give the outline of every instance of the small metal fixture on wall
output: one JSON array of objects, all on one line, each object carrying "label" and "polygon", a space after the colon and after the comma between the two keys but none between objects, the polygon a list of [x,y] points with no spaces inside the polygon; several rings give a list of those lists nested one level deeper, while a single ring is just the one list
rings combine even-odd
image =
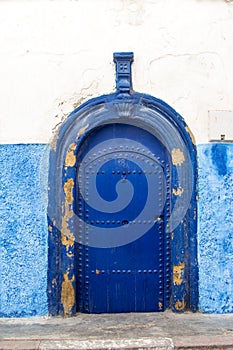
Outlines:
[{"label": "small metal fixture on wall", "polygon": [[197,311],[198,295],[197,248],[196,235],[196,184],[197,172],[196,149],[193,136],[182,118],[167,104],[151,96],[134,92],[132,86],[131,65],[133,61],[133,52],[114,53],[114,61],[116,65],[116,93],[101,96],[85,103],[72,112],[60,129],[50,154],[49,198],[48,213],[49,245],[48,294],[50,315],[72,316],[77,312],[87,312],[91,313],[112,312],[163,311],[170,308],[175,312]]}]

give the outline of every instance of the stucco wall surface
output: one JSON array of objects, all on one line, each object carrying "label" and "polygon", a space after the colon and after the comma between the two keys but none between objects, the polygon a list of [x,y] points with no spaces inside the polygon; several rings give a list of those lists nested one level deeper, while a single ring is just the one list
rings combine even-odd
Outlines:
[{"label": "stucco wall surface", "polygon": [[[0,316],[18,317],[27,316],[39,316],[47,314],[47,298],[46,294],[47,282],[47,222],[46,218],[47,194],[47,186],[46,179],[48,167],[48,154],[46,145],[0,145],[0,262]],[[198,242],[200,311],[214,313],[233,312],[233,224],[232,220],[233,212],[232,202],[233,192],[233,144],[208,144],[198,146],[199,174]]]},{"label": "stucco wall surface", "polygon": [[46,293],[47,283],[47,232],[46,201],[43,196],[45,185],[43,178],[43,168],[46,167],[46,149],[45,145],[0,145],[0,262],[0,316],[15,317],[47,315],[47,297]]},{"label": "stucco wall surface", "polygon": [[199,192],[198,231],[199,253],[199,284],[200,308],[202,312],[219,313],[233,312],[233,208],[232,202],[233,194],[233,144],[208,144],[198,146],[199,168]]},{"label": "stucco wall surface", "polygon": [[183,116],[196,137],[197,143],[204,143],[208,141],[208,110],[233,110],[233,86],[232,82],[233,70],[233,2],[226,0],[112,0],[62,0],[58,1],[48,0],[1,0],[0,5],[0,33],[0,55],[1,59],[0,72],[0,112],[0,143],[46,143],[50,141],[53,130],[67,114],[83,101],[114,90],[114,66],[112,60],[112,53],[118,51],[135,51],[135,61],[133,68],[133,84],[136,91],[148,93],[167,102]]}]

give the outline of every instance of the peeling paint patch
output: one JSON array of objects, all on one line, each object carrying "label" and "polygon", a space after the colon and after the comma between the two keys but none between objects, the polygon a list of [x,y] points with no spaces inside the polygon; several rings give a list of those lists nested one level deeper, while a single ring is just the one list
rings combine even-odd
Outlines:
[{"label": "peeling paint patch", "polygon": [[73,215],[73,211],[71,211],[70,210],[69,215],[65,215],[62,219],[62,223],[61,236],[62,245],[66,246],[66,251],[70,250],[69,249],[69,247],[73,246],[74,244],[75,237],[74,236],[70,231],[68,228],[68,219]]},{"label": "peeling paint patch", "polygon": [[50,144],[54,151],[56,151],[57,142],[59,135],[59,128],[55,131],[54,136]]},{"label": "peeling paint patch", "polygon": [[71,279],[69,279],[69,273],[67,272],[63,275],[64,279],[62,283],[61,300],[64,310],[64,315],[66,316],[70,316],[72,312],[72,309],[75,303],[75,293],[74,288],[72,284],[73,283],[75,279],[74,275],[73,274]]},{"label": "peeling paint patch", "polygon": [[64,190],[66,197],[66,201],[68,204],[72,204],[74,199],[73,196],[74,181],[71,177],[70,179],[68,179],[66,183],[64,185]]},{"label": "peeling paint patch", "polygon": [[[76,102],[73,103],[73,108],[76,109],[78,107],[87,100],[87,97],[83,97],[79,98]],[[91,97],[91,94],[90,95]]]},{"label": "peeling paint patch", "polygon": [[173,194],[177,196],[181,196],[183,194],[184,190],[183,188],[179,187],[177,189],[173,189],[172,192]]},{"label": "peeling paint patch", "polygon": [[74,143],[72,143],[69,147],[68,151],[67,152],[65,162],[65,166],[70,167],[74,166],[76,162],[76,157],[74,153],[74,152],[76,149],[77,145]]},{"label": "peeling paint patch", "polygon": [[68,223],[69,219],[74,215],[73,210],[70,210],[67,203],[66,203],[63,210],[64,211],[62,219],[61,237],[62,245],[66,246],[66,250],[68,253],[69,247],[70,247],[74,245],[75,236],[72,234],[68,227]]},{"label": "peeling paint patch", "polygon": [[76,140],[78,140],[80,136],[82,136],[85,132],[88,127],[89,127],[89,124],[86,125],[79,130]]},{"label": "peeling paint patch", "polygon": [[73,246],[74,242],[74,238],[73,234],[69,230],[62,228],[62,239],[61,237],[62,243],[65,247],[66,245],[66,250],[70,249],[69,248],[69,247]]},{"label": "peeling paint patch", "polygon": [[183,162],[184,164],[185,158],[183,152],[178,148],[172,150],[172,161],[173,165],[177,166],[182,164]]},{"label": "peeling paint patch", "polygon": [[185,304],[184,300],[180,301],[178,300],[175,304],[175,308],[177,311],[181,311],[185,309]]},{"label": "peeling paint patch", "polygon": [[179,265],[174,265],[173,268],[173,283],[176,285],[181,285],[183,281],[184,273],[184,267],[185,267],[184,263],[180,263]]},{"label": "peeling paint patch", "polygon": [[163,306],[163,304],[164,303],[160,302],[158,304],[159,309],[162,310]]},{"label": "peeling paint patch", "polygon": [[61,237],[62,245],[66,246],[66,251],[68,252],[70,246],[73,246],[74,244],[75,237],[74,237],[73,233],[71,233],[68,227],[68,223],[69,219],[73,216],[74,212],[68,207],[73,203],[74,197],[73,199],[73,194],[74,180],[70,178],[67,181],[64,185],[65,198],[65,202],[62,209],[63,215],[62,220]]},{"label": "peeling paint patch", "polygon": [[185,128],[191,139],[193,144],[196,145],[196,143],[194,135],[188,126],[185,127]]}]

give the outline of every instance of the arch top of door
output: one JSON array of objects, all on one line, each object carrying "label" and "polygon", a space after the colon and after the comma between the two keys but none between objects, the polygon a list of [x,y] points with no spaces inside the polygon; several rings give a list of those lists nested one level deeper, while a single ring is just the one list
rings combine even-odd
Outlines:
[{"label": "arch top of door", "polygon": [[174,311],[196,310],[198,297],[197,277],[196,208],[197,192],[196,188],[197,166],[195,140],[189,128],[182,117],[171,107],[163,101],[147,94],[134,92],[132,88],[131,63],[133,62],[133,53],[116,53],[113,58],[116,65],[116,93],[101,96],[90,100],[76,108],[61,125],[51,145],[49,171],[49,193],[48,210],[49,244],[48,295],[50,315],[56,315],[60,314],[71,315],[75,313],[75,289],[73,252],[74,240],[74,235],[72,231],[72,222],[75,180],[78,157],[78,153],[83,142],[91,133],[107,124],[128,124],[145,130],[156,137],[166,148],[170,156],[172,165],[172,210],[167,229],[172,238],[172,266],[171,307]]}]

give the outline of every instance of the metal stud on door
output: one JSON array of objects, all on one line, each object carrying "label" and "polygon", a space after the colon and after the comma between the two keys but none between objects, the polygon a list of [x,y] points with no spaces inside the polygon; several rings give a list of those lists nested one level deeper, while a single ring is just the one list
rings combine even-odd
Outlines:
[{"label": "metal stud on door", "polygon": [[83,312],[98,313],[109,312],[160,311],[164,310],[165,294],[165,287],[164,281],[169,278],[169,270],[166,274],[164,259],[165,244],[164,235],[164,206],[167,201],[167,190],[164,164],[167,159],[166,151],[159,141],[147,132],[135,127],[124,124],[114,124],[103,127],[87,138],[80,152],[81,161],[77,173],[77,212],[79,219],[79,223],[77,227],[79,240],[77,247],[77,258],[79,262],[77,274],[78,287],[77,300],[79,311]]}]

